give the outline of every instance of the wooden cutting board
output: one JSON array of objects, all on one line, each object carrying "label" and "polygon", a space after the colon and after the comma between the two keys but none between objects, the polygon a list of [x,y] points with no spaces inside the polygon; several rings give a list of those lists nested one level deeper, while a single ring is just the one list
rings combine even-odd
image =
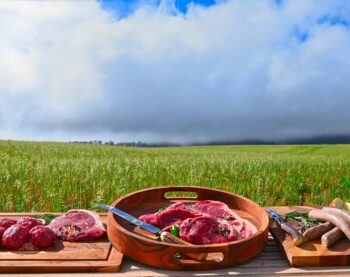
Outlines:
[{"label": "wooden cutting board", "polygon": [[[291,266],[329,266],[350,265],[350,241],[345,238],[339,241],[329,248],[326,248],[321,245],[320,240],[309,241],[298,247],[293,245],[291,236],[287,234],[280,228],[278,226],[275,221],[270,219],[269,229],[276,242],[285,254]],[[312,207],[302,206],[291,206],[289,207],[271,207],[273,208],[282,215],[289,212],[296,211],[309,211]]]},{"label": "wooden cutting board", "polygon": [[[15,273],[24,272],[29,273],[34,272],[38,273],[57,272],[118,272],[122,261],[123,255],[114,248],[106,238],[94,241],[74,242],[66,242],[56,239],[55,244],[51,247],[43,249],[39,251],[12,251],[8,249],[0,249],[0,272]],[[38,215],[33,213],[1,213],[0,217],[10,217],[21,218],[19,217]],[[103,212],[99,217],[105,225],[107,221],[107,214]]]}]

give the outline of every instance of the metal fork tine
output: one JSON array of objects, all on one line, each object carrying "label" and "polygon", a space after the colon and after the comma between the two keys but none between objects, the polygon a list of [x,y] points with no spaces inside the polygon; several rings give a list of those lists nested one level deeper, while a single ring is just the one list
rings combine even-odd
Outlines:
[{"label": "metal fork tine", "polygon": [[265,210],[268,212],[271,213],[278,213],[274,210],[275,209],[269,208]]},{"label": "metal fork tine", "polygon": [[283,220],[278,213],[278,212],[271,208],[267,208],[266,211],[270,213],[272,219],[275,219],[280,225],[283,224]]}]

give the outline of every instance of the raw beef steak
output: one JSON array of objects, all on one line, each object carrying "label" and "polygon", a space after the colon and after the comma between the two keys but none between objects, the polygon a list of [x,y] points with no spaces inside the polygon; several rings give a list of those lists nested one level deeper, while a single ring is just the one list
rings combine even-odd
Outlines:
[{"label": "raw beef steak", "polygon": [[232,221],[240,218],[237,214],[232,211],[225,203],[218,201],[207,200],[203,200],[198,202],[193,205],[193,208],[200,212],[204,214],[208,214],[209,215],[217,218],[221,218],[230,221]]},{"label": "raw beef steak", "polygon": [[197,215],[190,212],[191,211],[180,209],[171,209],[169,210],[163,210],[165,211],[159,213],[158,218],[158,228],[162,229],[162,230],[166,231],[170,230],[173,225],[175,224],[179,225],[186,219],[195,217]]},{"label": "raw beef steak", "polygon": [[80,209],[69,210],[69,211],[63,215],[55,218],[48,226],[53,229],[57,236],[63,240],[68,241],[91,240],[100,238],[106,235],[106,231],[97,213],[92,211]]},{"label": "raw beef steak", "polygon": [[169,231],[174,224],[181,224],[182,221],[188,218],[191,218],[202,215],[195,210],[189,205],[179,202],[177,202],[163,210],[152,214],[148,214],[140,216],[139,219],[147,223],[157,227],[165,231]]},{"label": "raw beef steak", "polygon": [[204,244],[223,243],[232,241],[240,239],[240,233],[236,231],[230,223],[225,220],[218,220],[211,216],[207,216],[205,215],[200,217],[190,218],[183,221],[179,228],[180,237],[184,240],[193,244]]},{"label": "raw beef steak", "polygon": [[169,231],[174,224],[179,225],[180,237],[184,240],[193,244],[202,244],[223,243],[245,238],[251,236],[256,228],[251,224],[244,220],[237,214],[230,209],[225,203],[211,200],[201,200],[192,205],[193,204],[178,202],[161,211],[151,214],[147,214],[140,216],[140,220],[144,221],[161,229],[164,231]]},{"label": "raw beef steak", "polygon": [[158,216],[159,212],[156,212],[156,213],[141,215],[139,218],[140,220],[145,222],[149,224],[154,226],[158,226]]}]

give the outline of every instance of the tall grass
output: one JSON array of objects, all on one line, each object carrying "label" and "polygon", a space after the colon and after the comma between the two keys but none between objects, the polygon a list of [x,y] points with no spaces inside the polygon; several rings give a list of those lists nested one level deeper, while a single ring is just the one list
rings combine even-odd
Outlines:
[{"label": "tall grass", "polygon": [[262,205],[328,204],[334,197],[341,197],[350,201],[350,145],[284,146],[216,146],[194,147],[142,148],[57,143],[0,141],[0,211],[64,211],[71,208],[85,208],[94,209],[94,203],[99,202],[111,203],[117,198],[130,192],[149,187],[164,185],[192,185],[216,188],[244,195]]}]

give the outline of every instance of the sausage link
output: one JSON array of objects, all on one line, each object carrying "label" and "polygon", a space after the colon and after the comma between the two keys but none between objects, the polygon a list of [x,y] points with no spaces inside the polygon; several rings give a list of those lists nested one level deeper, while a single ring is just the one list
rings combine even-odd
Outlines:
[{"label": "sausage link", "polygon": [[334,228],[334,225],[332,223],[328,222],[327,222],[308,228],[303,234],[303,236],[309,240],[314,240],[320,238],[321,236],[329,231]]},{"label": "sausage link", "polygon": [[350,226],[350,213],[344,210],[343,210],[336,208],[325,207],[321,209],[324,210],[322,211],[328,212],[335,215],[336,216],[341,218],[347,222]]},{"label": "sausage link", "polygon": [[346,236],[350,241],[350,225],[342,218],[338,217],[331,213],[322,210],[316,209],[314,209],[309,212],[309,217],[312,218],[330,222],[341,230]]},{"label": "sausage link", "polygon": [[321,244],[325,247],[329,247],[339,240],[344,236],[344,234],[339,228],[335,227],[333,229],[323,235],[322,234],[321,240]]}]

